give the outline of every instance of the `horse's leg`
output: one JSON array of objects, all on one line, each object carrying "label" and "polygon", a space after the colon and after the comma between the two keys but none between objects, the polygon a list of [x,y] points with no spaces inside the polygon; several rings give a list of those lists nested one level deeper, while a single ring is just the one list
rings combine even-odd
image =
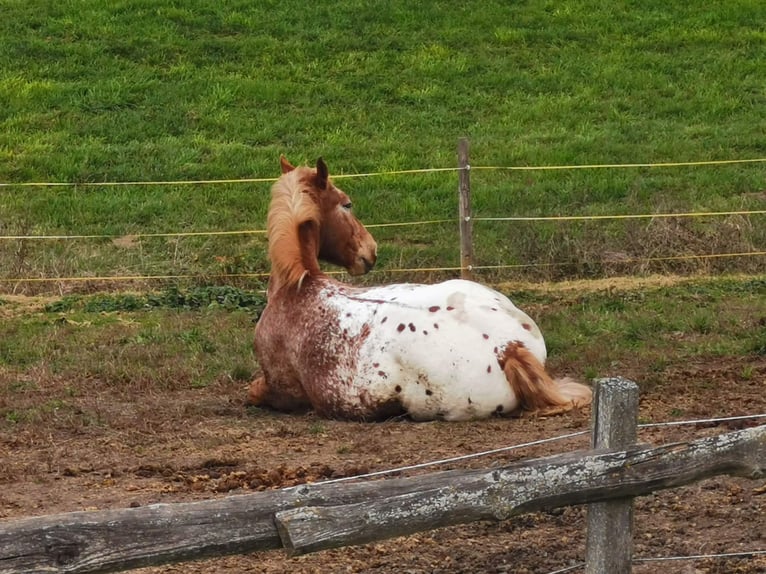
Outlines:
[{"label": "horse's leg", "polygon": [[312,406],[300,383],[296,381],[271,380],[271,385],[266,379],[265,374],[254,379],[250,385],[245,405],[263,407],[285,412],[306,411]]},{"label": "horse's leg", "polygon": [[254,379],[249,388],[246,404],[252,406],[259,406],[263,404],[265,400],[268,391],[268,387],[265,379],[265,375],[262,375]]}]

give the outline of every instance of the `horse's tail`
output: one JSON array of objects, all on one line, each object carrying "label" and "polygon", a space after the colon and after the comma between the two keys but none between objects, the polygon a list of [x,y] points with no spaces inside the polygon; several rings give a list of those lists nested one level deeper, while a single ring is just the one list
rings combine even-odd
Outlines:
[{"label": "horse's tail", "polygon": [[509,384],[519,400],[522,409],[541,415],[557,414],[590,404],[592,397],[592,392],[590,388],[569,378],[553,380],[546,371],[544,365],[522,343],[511,343],[506,348],[501,363]]}]

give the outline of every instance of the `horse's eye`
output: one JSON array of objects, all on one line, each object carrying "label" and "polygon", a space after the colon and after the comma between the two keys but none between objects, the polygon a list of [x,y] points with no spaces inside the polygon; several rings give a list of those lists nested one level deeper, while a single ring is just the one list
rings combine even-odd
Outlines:
[{"label": "horse's eye", "polygon": [[347,203],[343,204],[342,207],[347,210],[351,210],[353,206],[351,201]]}]

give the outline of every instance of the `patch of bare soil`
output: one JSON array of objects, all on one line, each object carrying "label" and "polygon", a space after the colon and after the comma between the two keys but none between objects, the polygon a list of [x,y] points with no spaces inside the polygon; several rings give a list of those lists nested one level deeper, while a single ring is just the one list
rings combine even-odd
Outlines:
[{"label": "patch of bare soil", "polygon": [[[73,412],[46,411],[38,421],[0,425],[0,518],[5,519],[69,511],[133,507],[155,503],[191,501],[276,488],[403,466],[502,447],[589,429],[589,410],[543,419],[498,419],[467,423],[414,423],[404,420],[373,424],[327,421],[310,414],[297,416],[244,408],[245,387],[232,382],[183,392],[154,392],[137,397],[119,396],[102,391],[88,392],[88,381],[67,381],[79,387]],[[584,561],[586,509],[575,507],[524,515],[499,523],[473,523],[362,546],[326,551],[295,558],[276,551],[143,569],[145,573],[197,572],[330,573],[415,574],[501,572],[546,574]],[[634,557],[645,558],[766,550],[766,496],[763,482],[722,477],[636,499]],[[678,365],[667,370],[662,383],[654,384],[641,398],[641,421],[659,421],[766,412],[766,359],[754,358]],[[634,573],[754,574],[766,572],[766,556],[743,558],[705,558],[692,561],[636,563]],[[522,459],[588,448],[588,435],[437,467],[433,469],[498,466]],[[756,423],[745,422],[642,429],[640,441],[657,444],[721,433]],[[642,372],[640,365],[624,365],[626,377]],[[47,405],[46,396],[34,398]]]}]

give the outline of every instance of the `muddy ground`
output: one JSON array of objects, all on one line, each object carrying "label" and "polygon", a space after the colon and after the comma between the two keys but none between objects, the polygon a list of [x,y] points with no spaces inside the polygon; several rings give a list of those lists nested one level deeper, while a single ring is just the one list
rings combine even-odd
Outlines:
[{"label": "muddy ground", "polygon": [[[73,511],[124,508],[150,504],[202,500],[391,468],[492,449],[589,429],[589,409],[546,419],[499,419],[467,423],[414,423],[404,420],[370,424],[321,420],[312,414],[286,415],[245,407],[245,386],[231,382],[183,392],[154,392],[138,397],[117,397],[94,392],[77,395],[77,408],[98,415],[101,425],[72,425],[66,414],[51,413],[44,425],[13,425],[0,435],[0,519]],[[290,558],[278,551],[143,569],[139,572],[390,573],[400,574],[502,572],[547,574],[579,563],[584,559],[585,509],[578,507],[524,515],[501,523],[482,522],[447,528],[383,542]],[[766,550],[766,498],[763,481],[720,477],[636,500],[635,558],[646,558]],[[641,395],[640,420],[646,422],[766,412],[766,357],[754,357],[670,367],[663,381]],[[766,555],[746,558],[708,558],[690,561],[636,563],[635,573],[766,573]],[[527,458],[587,448],[588,435],[434,468],[492,467]],[[755,425],[756,421],[644,429],[640,433],[640,441],[657,444],[704,436]],[[640,365],[620,365],[624,376],[640,371]],[[51,386],[74,384],[51,377]]]}]

